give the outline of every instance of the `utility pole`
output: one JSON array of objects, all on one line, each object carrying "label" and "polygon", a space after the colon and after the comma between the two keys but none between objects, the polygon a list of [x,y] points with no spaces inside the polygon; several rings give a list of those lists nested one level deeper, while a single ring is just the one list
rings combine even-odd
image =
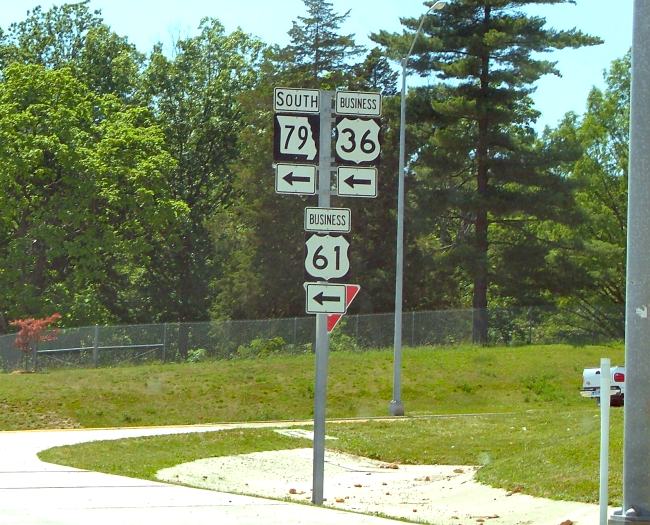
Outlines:
[{"label": "utility pole", "polygon": [[630,155],[628,181],[628,205],[625,352],[626,382],[624,426],[623,508],[610,516],[609,525],[625,523],[650,524],[650,430],[648,426],[650,419],[650,316],[650,270],[647,265],[650,260],[650,179],[650,3],[646,0],[634,0],[631,101],[630,140]]}]

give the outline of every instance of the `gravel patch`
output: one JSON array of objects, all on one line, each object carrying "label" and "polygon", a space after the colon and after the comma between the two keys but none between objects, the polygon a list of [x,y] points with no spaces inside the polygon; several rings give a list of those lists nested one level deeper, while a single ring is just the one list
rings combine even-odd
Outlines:
[{"label": "gravel patch", "polygon": [[[396,465],[341,453],[327,451],[326,455],[324,497],[326,506],[364,513],[380,513],[387,516],[434,524],[545,525],[584,525],[598,523],[598,505],[544,499],[485,486],[473,480],[478,467],[471,466],[417,465]],[[159,471],[156,476],[160,480],[219,491],[290,500],[305,503],[311,502],[312,472],[312,448],[262,452],[225,457],[203,459]]]}]

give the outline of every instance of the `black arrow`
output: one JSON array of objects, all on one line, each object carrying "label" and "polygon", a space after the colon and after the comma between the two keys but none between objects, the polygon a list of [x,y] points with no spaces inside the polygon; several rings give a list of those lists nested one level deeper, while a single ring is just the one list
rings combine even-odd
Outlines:
[{"label": "black arrow", "polygon": [[290,172],[284,176],[283,179],[285,181],[290,185],[293,185],[293,182],[302,182],[307,183],[311,181],[310,177],[306,177],[296,176],[293,175],[293,172]]},{"label": "black arrow", "polygon": [[314,299],[317,302],[322,306],[324,302],[340,302],[341,297],[335,296],[325,296],[323,292],[321,292],[315,296]]},{"label": "black arrow", "polygon": [[353,174],[348,177],[343,181],[351,187],[354,188],[355,184],[360,185],[371,185],[372,181],[368,179],[355,179]]}]

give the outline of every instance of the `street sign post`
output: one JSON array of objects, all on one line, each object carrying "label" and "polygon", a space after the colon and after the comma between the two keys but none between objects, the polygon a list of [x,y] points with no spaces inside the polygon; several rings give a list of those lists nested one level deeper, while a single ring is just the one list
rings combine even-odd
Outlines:
[{"label": "street sign post", "polygon": [[[333,92],[317,90],[275,87],[274,92],[274,132],[275,190],[280,194],[318,195],[318,207],[305,207],[304,228],[307,233],[305,248],[305,274],[306,312],[316,315],[315,353],[314,420],[312,503],[319,505],[323,504],[324,467],[325,409],[329,344],[329,334],[361,288],[357,285],[333,284],[347,279],[350,269],[349,252],[350,240],[341,233],[349,233],[351,229],[351,210],[346,208],[330,208],[332,160],[332,114]],[[344,165],[338,172],[338,196],[375,197],[377,193],[377,170],[373,167],[380,159],[380,121],[382,97],[377,93],[339,91],[336,95],[335,104],[337,114],[342,115],[337,119],[335,148],[337,161]]]},{"label": "street sign post", "polygon": [[304,217],[304,230],[315,232],[330,232],[349,233],[351,230],[351,210],[347,208],[306,207]]},{"label": "street sign post", "polygon": [[351,197],[369,197],[373,198],[377,197],[377,177],[378,179],[377,169],[373,167],[355,167],[341,166],[337,168],[337,195]]},{"label": "street sign post", "polygon": [[379,162],[380,154],[380,138],[379,136],[381,128],[379,119],[355,117],[339,117],[336,121],[336,141],[335,145],[336,159],[337,163],[343,164],[364,165],[375,165]]},{"label": "street sign post", "polygon": [[347,237],[341,234],[308,233],[306,237],[305,250],[305,276],[307,280],[316,280],[335,281],[339,282],[343,281],[348,277],[350,266],[348,252],[350,243]]},{"label": "street sign post", "polygon": [[277,163],[275,169],[275,192],[283,194],[290,194],[313,195],[316,193],[316,180],[317,170],[316,166],[311,165],[291,164]]},{"label": "street sign post", "polygon": [[[315,364],[314,405],[313,473],[312,494],[312,503],[322,506],[324,499],[325,430],[326,416],[327,378],[329,348],[329,337],[327,331],[327,316],[323,313],[317,313],[316,318],[314,351],[316,355]],[[320,117],[320,126],[319,133],[321,154],[319,158],[318,206],[327,209],[330,205],[330,195],[332,160],[331,156],[332,118],[331,106],[332,102],[332,93],[323,90]]]}]

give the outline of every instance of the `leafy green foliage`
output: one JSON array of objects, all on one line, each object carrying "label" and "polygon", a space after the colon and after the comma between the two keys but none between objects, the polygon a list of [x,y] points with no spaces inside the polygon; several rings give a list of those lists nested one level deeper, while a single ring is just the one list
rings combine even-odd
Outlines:
[{"label": "leafy green foliage", "polygon": [[[416,178],[415,214],[434,217],[425,230],[422,246],[439,253],[448,252],[471,284],[471,303],[475,313],[474,341],[487,343],[488,326],[487,318],[488,292],[495,273],[512,271],[507,267],[495,268],[492,247],[496,229],[517,230],[530,221],[552,221],[571,222],[572,197],[568,186],[556,169],[562,159],[551,149],[538,147],[531,125],[536,117],[529,94],[535,81],[545,74],[559,74],[551,62],[536,58],[536,53],[569,47],[598,44],[599,40],[575,30],[557,31],[544,27],[545,19],[526,15],[521,8],[526,2],[470,0],[450,3],[439,14],[423,19],[424,36],[416,42],[411,65],[421,76],[434,75],[440,83],[435,88],[420,88],[413,97],[416,110],[411,113],[420,148],[410,153],[415,161],[411,169]],[[413,40],[413,33],[392,34],[382,31],[372,37],[394,57],[403,56]],[[404,19],[403,23],[410,31],[418,27],[419,19]]]},{"label": "leafy green foliage", "polygon": [[[311,198],[279,195],[274,192],[272,158],[272,95],[274,86],[309,87],[324,89],[347,88],[361,90],[383,90],[388,95],[394,94],[396,76],[386,58],[376,49],[370,52],[362,62],[354,62],[360,51],[350,35],[340,35],[340,27],[350,13],[338,14],[333,12],[330,1],[310,0],[305,2],[308,15],[298,18],[290,32],[291,42],[285,49],[270,49],[260,69],[260,85],[242,99],[246,124],[242,137],[244,145],[237,179],[233,181],[234,205],[220,210],[210,221],[210,230],[225,271],[215,282],[217,293],[211,313],[217,318],[249,318],[290,317],[304,314],[304,291],[296,282],[304,273],[304,237],[302,223],[304,206],[315,204]],[[385,311],[392,309],[393,297],[385,281],[390,278],[394,248],[395,219],[391,211],[395,206],[396,134],[392,127],[386,125],[379,179],[379,197],[369,203],[367,199],[347,199],[343,205],[352,209],[355,228],[365,233],[356,242],[351,254],[352,282],[361,282],[364,290],[353,306],[354,310]],[[396,102],[388,100],[384,103],[385,122],[397,119]]]},{"label": "leafy green foliage", "polygon": [[238,171],[232,168],[240,153],[240,135],[245,125],[240,95],[255,86],[257,61],[263,44],[239,31],[228,35],[217,20],[203,19],[198,36],[177,40],[173,58],[167,58],[159,44],[154,48],[143,76],[140,96],[150,107],[165,134],[165,144],[175,161],[167,175],[166,182],[174,198],[184,203],[189,212],[184,223],[179,226],[179,243],[173,244],[163,239],[157,244],[151,268],[149,292],[152,303],[152,316],[191,321],[206,319],[211,301],[210,283],[218,273],[213,244],[209,240],[204,221],[233,203],[232,192],[233,181]]},{"label": "leafy green foliage", "polygon": [[[31,10],[24,19],[0,32],[0,167],[4,193],[0,197],[0,332],[9,330],[8,318],[41,316],[61,310],[63,325],[240,318],[290,317],[304,314],[304,292],[298,284],[303,273],[302,209],[314,199],[273,193],[271,92],[275,86],[380,91],[384,94],[379,196],[375,199],[332,199],[332,205],[351,207],[358,236],[351,251],[351,280],[364,288],[351,311],[376,312],[393,310],[395,210],[399,108],[395,72],[388,58],[401,58],[409,48],[420,19],[404,19],[405,33],[373,35],[379,47],[365,51],[342,29],[351,11],[336,13],[329,0],[304,0],[305,14],[295,18],[287,47],[269,46],[239,31],[228,34],[217,19],[203,19],[195,35],[177,39],[169,54],[158,44],[146,55],[109,27],[87,1]],[[572,325],[598,325],[605,337],[620,338],[623,324],[629,57],[614,63],[607,76],[607,89],[591,91],[585,116],[568,115],[559,128],[537,137],[531,126],[537,116],[529,96],[541,74],[559,74],[542,52],[598,43],[578,30],[558,31],[545,27],[545,19],[525,14],[526,3],[559,3],[563,1],[468,0],[449,2],[445,9],[425,18],[408,67],[433,81],[408,93],[406,252],[404,307],[408,310],[474,307],[476,341],[526,342],[526,320],[495,318],[488,331],[486,307],[509,307],[558,305],[575,309]],[[190,339],[180,333],[179,355],[190,358]],[[341,341],[341,348],[354,347],[354,341]]]},{"label": "leafy green foliage", "polygon": [[79,3],[71,3],[55,6],[45,12],[39,5],[28,13],[25,20],[12,24],[0,39],[0,68],[4,70],[14,62],[40,65],[49,69],[67,67],[71,69],[75,77],[83,82],[93,91],[98,94],[112,93],[127,100],[132,95],[143,57],[127,39],[112,32],[108,26],[104,24],[99,11],[89,11],[87,0]]},{"label": "leafy green foliage", "polygon": [[583,217],[581,224],[569,231],[555,230],[555,235],[573,248],[564,255],[564,264],[571,273],[565,284],[562,303],[582,311],[582,322],[599,326],[603,333],[611,337],[622,337],[624,332],[623,308],[625,301],[625,268],[627,233],[627,174],[629,143],[630,94],[630,77],[631,59],[629,55],[614,61],[605,75],[606,86],[604,90],[594,88],[588,98],[586,112],[582,118],[569,113],[556,130],[547,130],[546,139],[576,144],[581,150],[582,154],[576,163],[566,167],[566,175],[578,184],[576,200]]},{"label": "leafy green foliage", "polygon": [[95,95],[67,69],[47,70],[43,66],[11,64],[5,71],[4,81],[0,85],[0,178],[5,189],[0,197],[0,257],[3,269],[0,280],[3,289],[2,308],[12,318],[26,313],[39,317],[54,305],[65,305],[61,313],[68,322],[87,324],[129,318],[129,313],[143,298],[137,291],[149,262],[154,239],[169,232],[176,221],[185,215],[186,207],[168,194],[164,176],[173,162],[164,149],[164,137],[146,109],[126,106],[112,95]]}]

